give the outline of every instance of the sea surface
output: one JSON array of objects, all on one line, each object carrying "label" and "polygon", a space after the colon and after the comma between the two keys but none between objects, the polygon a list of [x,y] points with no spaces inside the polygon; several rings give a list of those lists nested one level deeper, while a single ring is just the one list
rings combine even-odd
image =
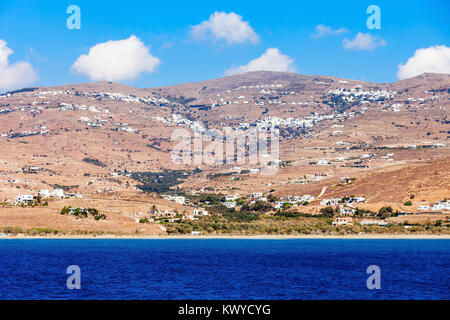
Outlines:
[{"label": "sea surface", "polygon": [[[5,239],[0,241],[0,299],[271,299],[450,299],[450,240],[383,240],[319,239],[261,240],[222,239],[105,240]],[[68,289],[66,283],[69,276],[66,268],[73,264],[80,268],[81,289]],[[368,289],[366,283],[368,276],[367,269],[371,264],[380,267],[380,289]]]}]

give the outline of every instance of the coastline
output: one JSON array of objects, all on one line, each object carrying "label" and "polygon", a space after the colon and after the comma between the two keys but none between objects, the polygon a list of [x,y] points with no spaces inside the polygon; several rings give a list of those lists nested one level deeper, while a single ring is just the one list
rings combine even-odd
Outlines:
[{"label": "coastline", "polygon": [[450,239],[450,234],[446,235],[420,234],[416,235],[398,234],[365,234],[361,235],[251,235],[247,236],[243,235],[174,235],[171,236],[167,235],[160,236],[156,235],[100,235],[98,236],[86,235],[40,236],[28,236],[24,235],[8,236],[0,236],[0,240],[11,239],[52,239],[56,240],[71,239],[87,239],[96,240],[94,239],[104,240],[108,239],[112,240],[114,239],[121,240],[119,239],[154,240],[183,239],[188,240],[211,240],[215,239],[258,240],[278,240],[301,239],[361,239],[359,240],[370,239],[378,240],[387,239],[400,239],[404,240],[411,239],[429,239],[433,240],[444,239]]}]

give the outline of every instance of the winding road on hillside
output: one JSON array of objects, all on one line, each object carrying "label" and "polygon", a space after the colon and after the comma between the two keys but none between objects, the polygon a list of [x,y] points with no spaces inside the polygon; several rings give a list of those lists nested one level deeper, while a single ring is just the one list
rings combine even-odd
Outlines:
[{"label": "winding road on hillside", "polygon": [[320,193],[317,197],[316,199],[318,199],[323,196],[326,191],[328,187],[326,186],[324,187],[323,187]]}]

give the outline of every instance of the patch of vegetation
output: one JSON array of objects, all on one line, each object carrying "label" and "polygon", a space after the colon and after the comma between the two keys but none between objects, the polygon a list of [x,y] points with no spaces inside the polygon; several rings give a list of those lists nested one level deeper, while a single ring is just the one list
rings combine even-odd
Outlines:
[{"label": "patch of vegetation", "polygon": [[448,222],[445,226],[443,221],[438,221],[423,225],[415,225],[406,230],[402,224],[385,226],[371,225],[360,225],[358,222],[353,225],[343,226],[332,226],[332,218],[295,212],[279,212],[274,216],[269,216],[253,214],[246,212],[236,212],[228,214],[202,217],[196,220],[181,220],[178,222],[163,222],[169,234],[191,234],[192,231],[199,231],[203,234],[225,234],[248,235],[272,234],[287,235],[303,235],[307,234],[322,235],[353,235],[362,233],[393,234],[391,233],[403,234],[420,233],[449,234]]},{"label": "patch of vegetation", "polygon": [[94,165],[102,167],[106,167],[106,165],[99,160],[94,158],[84,158],[83,161]]},{"label": "patch of vegetation", "polygon": [[69,214],[74,216],[78,218],[85,218],[90,217],[88,216],[94,217],[95,220],[105,220],[107,215],[99,213],[98,209],[92,208],[83,208],[77,207],[79,208],[73,208],[70,206],[61,209],[60,213],[64,215],[65,214]]},{"label": "patch of vegetation", "polygon": [[73,186],[67,185],[51,184],[49,185],[51,186],[55,189],[61,189],[66,192],[72,190],[70,189],[75,189],[79,187],[79,185],[71,185]]},{"label": "patch of vegetation", "polygon": [[27,87],[29,88],[24,88],[12,91],[9,91],[5,93],[5,95],[10,94],[12,95],[16,93],[31,92],[36,90],[40,88],[36,87]]},{"label": "patch of vegetation", "polygon": [[385,206],[381,208],[380,209],[378,213],[379,216],[384,219],[393,216],[393,210],[391,206]]},{"label": "patch of vegetation", "polygon": [[180,97],[172,96],[171,97],[170,95],[166,97],[166,99],[172,101],[172,102],[176,102],[183,105],[187,105],[192,102],[196,100],[196,98],[187,98],[181,95]]},{"label": "patch of vegetation", "polygon": [[26,234],[31,236],[36,235],[47,235],[52,234],[57,235],[59,232],[59,230],[48,228],[31,228],[33,229],[28,229],[26,232]]},{"label": "patch of vegetation", "polygon": [[189,200],[191,204],[198,206],[222,206],[222,205],[225,201],[225,196],[221,194],[203,193],[195,195],[186,195],[186,196]]},{"label": "patch of vegetation", "polygon": [[24,233],[24,231],[21,227],[15,226],[8,226],[1,229],[0,230],[1,233],[9,234],[10,235],[15,235]]},{"label": "patch of vegetation", "polygon": [[230,176],[234,174],[233,172],[229,172],[225,173],[221,173],[211,174],[207,175],[207,178],[210,179],[210,180],[219,178],[225,176]]},{"label": "patch of vegetation", "polygon": [[227,213],[223,214],[223,218],[224,216],[228,221],[229,222],[247,222],[257,220],[259,219],[258,215],[254,213],[247,211],[238,211],[240,212],[234,211],[236,212]]},{"label": "patch of vegetation", "polygon": [[321,215],[327,217],[333,217],[333,216],[335,213],[335,209],[333,207],[329,206],[322,208],[320,210]]},{"label": "patch of vegetation", "polygon": [[149,192],[164,193],[170,191],[172,187],[181,183],[188,177],[201,172],[201,169],[189,170],[167,170],[167,169],[161,172],[137,172],[131,174],[131,178],[141,183],[138,188],[145,192]]},{"label": "patch of vegetation", "polygon": [[273,210],[273,208],[271,204],[266,202],[260,201],[256,201],[254,204],[250,205],[244,204],[241,209],[241,210],[246,211],[252,211],[262,213],[268,212]]}]

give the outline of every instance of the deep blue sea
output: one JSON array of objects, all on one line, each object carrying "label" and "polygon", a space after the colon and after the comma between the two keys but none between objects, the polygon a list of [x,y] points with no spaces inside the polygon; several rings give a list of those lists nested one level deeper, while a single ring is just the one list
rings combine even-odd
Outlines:
[{"label": "deep blue sea", "polygon": [[[6,239],[0,241],[0,299],[450,299],[450,240],[351,240],[347,239],[263,240],[203,240],[198,239],[138,240],[28,240]],[[69,265],[79,265],[81,273],[81,289],[69,290],[65,284],[70,275],[65,272]],[[380,289],[368,290],[366,280],[371,275],[366,272],[369,265],[380,266]]]}]

